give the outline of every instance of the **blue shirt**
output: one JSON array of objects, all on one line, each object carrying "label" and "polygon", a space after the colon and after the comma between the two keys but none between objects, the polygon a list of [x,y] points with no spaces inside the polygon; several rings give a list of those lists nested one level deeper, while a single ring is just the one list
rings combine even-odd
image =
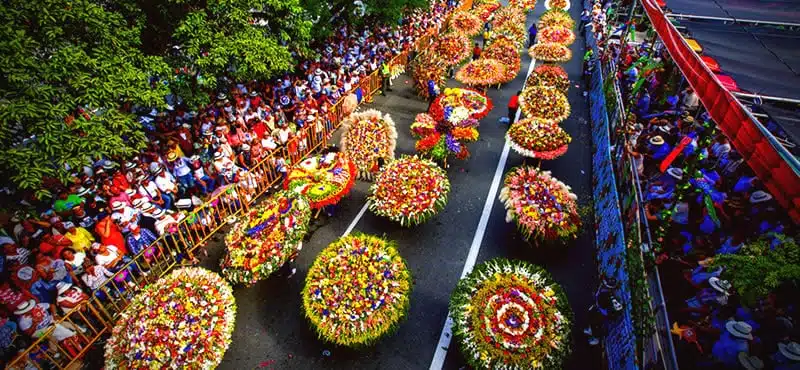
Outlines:
[{"label": "blue shirt", "polygon": [[653,150],[653,156],[652,154],[653,159],[658,160],[662,160],[666,158],[672,151],[672,149],[670,145],[665,143],[664,144],[656,146],[650,146]]},{"label": "blue shirt", "polygon": [[532,24],[528,31],[529,31],[529,34],[530,38],[535,38],[537,34],[537,28],[535,23],[533,24]]},{"label": "blue shirt", "polygon": [[140,234],[138,239],[134,237],[132,233],[128,236],[126,241],[129,249],[134,255],[138,254],[147,247],[155,243],[156,239],[155,235],[149,230],[144,228],[140,228]]},{"label": "blue shirt", "polygon": [[738,352],[748,352],[749,349],[747,340],[739,338],[733,337],[729,332],[725,331],[721,335],[719,340],[713,345],[712,352],[713,357],[732,368],[738,367],[739,363],[738,358]]},{"label": "blue shirt", "polygon": [[435,94],[435,90],[436,86],[434,81],[429,79],[427,84],[429,96],[433,97]]}]

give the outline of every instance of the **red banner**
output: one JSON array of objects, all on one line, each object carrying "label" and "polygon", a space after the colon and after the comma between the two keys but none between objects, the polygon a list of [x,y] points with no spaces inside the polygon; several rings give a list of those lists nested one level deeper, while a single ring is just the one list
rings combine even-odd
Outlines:
[{"label": "red banner", "polygon": [[720,82],[696,53],[692,51],[678,31],[667,19],[655,0],[641,0],[647,15],[672,58],[680,69],[689,84],[697,93],[702,103],[724,134],[729,137],[734,147],[743,157],[775,199],[786,209],[794,222],[800,222],[800,179],[754,123],[735,98]]}]

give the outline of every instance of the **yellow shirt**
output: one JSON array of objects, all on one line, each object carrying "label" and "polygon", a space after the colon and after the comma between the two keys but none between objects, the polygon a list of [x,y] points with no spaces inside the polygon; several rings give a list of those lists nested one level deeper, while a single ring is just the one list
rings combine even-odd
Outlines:
[{"label": "yellow shirt", "polygon": [[91,233],[88,232],[85,228],[81,227],[76,227],[74,233],[68,231],[64,236],[72,242],[72,247],[75,251],[80,252],[85,252],[89,251],[92,244],[95,240]]}]

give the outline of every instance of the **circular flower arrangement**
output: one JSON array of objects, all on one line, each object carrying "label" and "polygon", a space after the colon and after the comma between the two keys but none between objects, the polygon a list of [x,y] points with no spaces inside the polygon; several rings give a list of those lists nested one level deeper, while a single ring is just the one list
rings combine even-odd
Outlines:
[{"label": "circular flower arrangement", "polygon": [[544,64],[535,68],[528,78],[526,84],[528,86],[543,86],[552,87],[564,93],[566,93],[569,87],[570,82],[566,71],[562,67],[557,65]]},{"label": "circular flower arrangement", "polygon": [[498,29],[506,26],[519,27],[524,27],[526,19],[526,15],[520,8],[509,6],[500,9],[495,12],[492,22],[492,29]]},{"label": "circular flower arrangement", "polygon": [[562,27],[567,28],[571,30],[575,28],[575,23],[569,13],[564,10],[556,8],[553,8],[543,13],[539,20],[538,27],[540,29],[551,27]]},{"label": "circular flower arrangement", "polygon": [[399,223],[403,226],[411,226],[423,223],[443,209],[446,204],[450,186],[445,171],[432,161],[414,156],[405,156],[387,165],[384,171],[378,175],[376,181],[371,187],[368,202],[370,210],[377,215],[388,218]]},{"label": "circular flower arrangement", "polygon": [[555,26],[556,27],[548,27],[541,30],[538,35],[539,39],[542,43],[554,43],[561,44],[565,46],[571,45],[575,40],[575,36],[573,32],[568,28]]},{"label": "circular flower arrangement", "polygon": [[505,36],[513,40],[518,40],[518,43],[521,47],[527,39],[527,32],[523,26],[524,22],[519,25],[513,24],[506,24],[501,27],[493,29],[494,37],[501,35]]},{"label": "circular flower arrangement", "polygon": [[503,82],[509,82],[514,79],[520,70],[521,62],[520,54],[517,47],[513,44],[502,41],[500,42],[492,42],[484,51],[482,57],[486,58],[499,60],[506,65],[507,69],[506,77]]},{"label": "circular flower arrangement", "polygon": [[341,141],[342,152],[353,161],[358,171],[358,178],[370,180],[378,171],[378,159],[382,158],[386,162],[394,158],[396,146],[397,134],[394,122],[388,114],[383,114],[375,109],[371,109],[366,111],[352,114],[344,120]]},{"label": "circular flower arrangement", "polygon": [[471,37],[480,33],[483,26],[482,20],[477,16],[465,11],[455,11],[450,20],[450,28],[454,31],[460,34]]},{"label": "circular flower arrangement", "polygon": [[529,55],[536,60],[546,62],[557,62],[561,63],[569,61],[572,57],[572,53],[570,49],[562,44],[554,43],[538,43],[529,49]]},{"label": "circular flower arrangement", "polygon": [[509,2],[509,6],[521,8],[527,11],[533,11],[537,3],[537,0],[512,0],[510,1]]},{"label": "circular flower arrangement", "polygon": [[482,58],[470,62],[456,72],[456,80],[465,84],[475,86],[487,86],[501,83],[505,78],[507,71],[507,67],[501,62],[495,59],[488,59]]},{"label": "circular flower arrangement", "polygon": [[516,221],[518,227],[525,237],[529,240],[553,241],[571,239],[576,237],[581,224],[581,219],[577,212],[576,196],[567,185],[551,176],[550,171],[541,171],[534,167],[521,166],[509,170],[504,181],[504,186],[500,193],[499,199],[503,202],[507,211],[506,222]]},{"label": "circular flower arrangement", "polygon": [[120,315],[105,346],[105,368],[141,369],[160,368],[176,368],[205,369],[217,367],[230,343],[235,321],[236,306],[231,287],[217,274],[202,268],[181,268],[142,289]]},{"label": "circular flower arrangement", "polygon": [[421,113],[416,116],[415,121],[411,124],[410,128],[412,136],[413,137],[418,139],[432,134],[435,132],[436,121],[434,120],[432,116],[427,113]]},{"label": "circular flower arrangement", "polygon": [[512,37],[510,33],[497,32],[497,30],[495,30],[488,42],[489,45],[493,44],[498,42],[511,44],[518,48],[522,47],[526,41],[526,39],[519,39]]},{"label": "circular flower arrangement", "polygon": [[433,53],[427,52],[421,52],[411,63],[412,79],[418,94],[427,99],[429,93],[427,84],[429,80],[433,80],[440,89],[444,89],[446,85],[446,73],[447,68],[444,64],[439,62],[437,57]]},{"label": "circular flower arrangement", "polygon": [[446,162],[448,156],[453,155],[462,160],[469,158],[470,153],[465,143],[477,141],[479,137],[477,128],[479,124],[477,120],[470,118],[467,109],[463,107],[452,108],[448,107],[445,111],[446,119],[435,122],[433,127],[426,127],[428,135],[423,136],[415,143],[415,149],[422,154],[436,160]]},{"label": "circular flower arrangement", "polygon": [[392,243],[378,237],[361,234],[351,234],[335,241],[322,251],[309,270],[302,293],[304,313],[320,337],[326,341],[349,347],[361,347],[372,344],[395,329],[401,319],[405,317],[408,310],[412,280],[405,263]]},{"label": "circular flower arrangement", "polygon": [[473,10],[473,14],[477,15],[484,23],[489,20],[497,9],[502,6],[498,3],[483,3],[485,4],[476,5]]},{"label": "circular flower arrangement", "polygon": [[470,56],[470,40],[465,36],[453,33],[450,33],[439,37],[433,48],[438,58],[447,66],[457,65]]},{"label": "circular flower arrangement", "polygon": [[[430,110],[430,114],[435,121],[448,120],[455,124],[459,124],[461,117],[458,115],[452,115],[455,108],[461,107],[465,108],[469,117],[476,119],[481,119],[487,115],[493,106],[491,100],[484,94],[474,90],[457,88],[446,88],[443,93],[438,96],[431,105]],[[451,108],[450,112],[447,108]]]},{"label": "circular flower arrangement", "polygon": [[506,135],[511,147],[522,156],[549,160],[557,158],[566,153],[568,145],[571,141],[570,135],[559,126],[556,122],[552,121],[542,120],[533,118],[521,120],[511,125]]},{"label": "circular flower arrangement", "polygon": [[519,99],[521,108],[524,114],[531,118],[537,118],[559,122],[564,120],[570,115],[570,106],[566,95],[552,87],[542,86],[531,86],[524,89]]},{"label": "circular flower arrangement", "polygon": [[453,333],[470,367],[478,369],[560,369],[565,358],[569,355],[572,312],[565,294],[560,286],[554,282],[549,273],[540,267],[521,261],[494,259],[476,266],[471,273],[459,281],[450,300],[450,310],[453,320]]},{"label": "circular flower arrangement", "polygon": [[317,209],[329,205],[335,204],[350,191],[354,183],[356,175],[356,167],[354,163],[341,153],[332,152],[325,155],[312,156],[293,166],[291,168],[284,182],[284,189],[292,190],[307,197],[312,208]]},{"label": "circular flower arrangement", "polygon": [[569,0],[545,0],[545,7],[547,10],[554,9],[559,9],[567,11],[570,7],[570,3]]},{"label": "circular flower arrangement", "polygon": [[288,260],[292,254],[300,249],[311,217],[310,205],[304,197],[290,191],[281,190],[247,212],[244,221],[237,223],[226,236],[227,253],[221,263],[222,275],[233,284],[241,283],[250,285],[268,277]]}]

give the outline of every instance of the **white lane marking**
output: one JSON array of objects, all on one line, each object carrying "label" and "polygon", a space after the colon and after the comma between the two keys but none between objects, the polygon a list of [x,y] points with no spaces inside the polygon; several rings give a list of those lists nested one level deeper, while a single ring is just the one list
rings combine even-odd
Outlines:
[{"label": "white lane marking", "polygon": [[[510,145],[508,141],[505,142],[484,206],[466,261],[461,274],[462,279],[471,272],[476,262],[494,202],[495,202],[500,183],[510,150]],[[453,320],[449,314],[442,330],[429,370],[438,370],[442,369],[452,337]],[[532,59],[526,76],[526,80],[531,73],[535,65],[536,60]],[[515,122],[520,119],[521,109],[518,109],[515,117]]]},{"label": "white lane marking", "polygon": [[349,235],[363,216],[368,208],[368,202],[364,204],[364,205],[360,210],[359,212],[349,225],[345,232],[344,231],[343,237]]}]

